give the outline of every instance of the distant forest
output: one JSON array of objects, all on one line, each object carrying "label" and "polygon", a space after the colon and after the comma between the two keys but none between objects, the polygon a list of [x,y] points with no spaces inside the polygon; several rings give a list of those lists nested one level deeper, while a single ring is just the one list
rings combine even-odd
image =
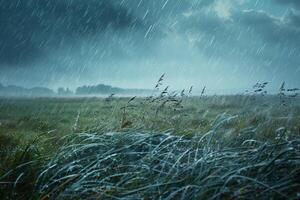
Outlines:
[{"label": "distant forest", "polygon": [[46,87],[40,87],[26,88],[19,86],[11,85],[5,86],[0,83],[0,96],[36,96],[40,97],[55,96],[74,96],[78,95],[82,96],[99,95],[112,95],[110,94],[119,95],[145,95],[149,94],[153,91],[152,90],[142,89],[126,89],[117,87],[113,87],[109,85],[101,84],[89,86],[84,85],[84,86],[79,87],[74,91],[73,91],[68,88],[61,87],[56,90],[58,91],[55,91]]},{"label": "distant forest", "polygon": [[108,85],[100,84],[93,86],[86,86],[78,87],[76,90],[76,95],[86,95],[103,94],[107,95],[114,94],[148,94],[153,91],[152,90],[142,89],[126,89],[117,87],[113,87]]}]

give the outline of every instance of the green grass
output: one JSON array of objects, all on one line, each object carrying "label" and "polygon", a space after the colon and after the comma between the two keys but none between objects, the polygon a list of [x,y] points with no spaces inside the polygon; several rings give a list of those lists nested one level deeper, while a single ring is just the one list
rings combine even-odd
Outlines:
[{"label": "green grass", "polygon": [[[226,113],[232,115],[237,115],[237,121],[227,127],[238,130],[252,126],[257,126],[265,123],[265,128],[261,130],[263,135],[267,135],[274,131],[282,126],[295,134],[299,134],[300,107],[299,102],[295,101],[292,105],[284,106],[280,105],[280,101],[276,101],[275,97],[266,97],[254,101],[242,96],[223,96],[225,97],[189,98],[184,100],[182,109],[175,110],[169,107],[165,107],[161,109],[156,114],[157,104],[152,105],[141,105],[142,99],[137,99],[129,105],[137,106],[135,107],[126,109],[125,120],[129,122],[126,128],[163,131],[170,130],[177,134],[192,134],[209,130],[212,122],[219,114]],[[53,131],[49,136],[61,136],[69,133],[75,130],[75,132],[103,132],[121,130],[123,116],[123,112],[120,108],[127,105],[128,99],[124,98],[120,99],[116,99],[111,102],[107,102],[102,99],[93,98],[89,99],[46,99],[4,99],[0,100],[0,134],[15,135],[26,141],[44,132]]]},{"label": "green grass", "polygon": [[154,102],[147,101],[143,98],[138,98],[128,103],[129,98],[114,98],[111,102],[98,98],[35,98],[31,99],[13,98],[6,98],[0,99],[0,153],[1,157],[0,166],[0,195],[9,199],[22,199],[35,198],[32,194],[37,194],[36,179],[49,161],[53,159],[66,144],[70,145],[70,135],[74,134],[75,139],[79,133],[100,135],[109,132],[152,132],[159,133],[168,132],[175,136],[183,136],[190,138],[201,136],[216,128],[216,137],[212,142],[212,146],[218,143],[229,144],[231,148],[238,146],[246,140],[256,140],[262,142],[277,142],[279,136],[287,141],[299,138],[300,134],[300,99],[295,99],[285,106],[281,104],[277,96],[258,96],[254,99],[249,96],[213,96],[211,97],[178,97],[177,100],[183,100],[179,105],[175,105],[171,102],[163,103],[168,97],[157,98]]}]

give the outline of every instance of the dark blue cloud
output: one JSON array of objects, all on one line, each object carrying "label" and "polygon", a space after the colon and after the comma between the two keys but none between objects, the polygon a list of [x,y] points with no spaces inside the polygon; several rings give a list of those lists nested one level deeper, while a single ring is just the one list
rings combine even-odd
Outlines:
[{"label": "dark blue cloud", "polygon": [[253,30],[259,35],[267,42],[271,42],[275,44],[287,45],[299,47],[297,46],[300,45],[300,31],[298,21],[298,16],[292,13],[284,18],[278,18],[271,15],[267,13],[262,11],[248,10],[237,16],[240,21],[241,25],[250,27]]},{"label": "dark blue cloud", "polygon": [[[191,36],[195,38],[195,44],[198,48],[199,54],[204,55],[211,60],[220,60],[220,63],[238,66],[241,68],[245,67],[244,73],[251,71],[265,71],[264,74],[266,77],[277,76],[277,79],[283,78],[293,71],[297,74],[300,75],[297,69],[300,65],[299,54],[300,56],[300,30],[298,21],[299,17],[295,12],[291,11],[284,16],[276,16],[265,11],[258,10],[232,9],[230,19],[224,19],[216,15],[212,9],[210,12],[199,12],[199,10],[193,10],[187,18],[181,22],[181,27],[177,29],[189,39]],[[297,82],[294,78],[292,82]]]},{"label": "dark blue cloud", "polygon": [[42,56],[49,46],[54,47],[68,42],[72,43],[77,41],[84,37],[92,36],[101,33],[109,28],[117,31],[127,28],[131,28],[141,26],[141,22],[126,9],[109,1],[101,0],[82,1],[58,0],[53,0],[49,1],[43,0],[0,0],[0,64],[16,64],[30,62]]},{"label": "dark blue cloud", "polygon": [[290,11],[289,17],[290,23],[291,25],[296,27],[299,28],[300,28],[300,15],[299,13],[291,12]]},{"label": "dark blue cloud", "polygon": [[[66,78],[78,80],[78,84],[93,83],[99,81],[99,76],[113,82],[120,80],[133,85],[132,80],[136,79],[142,82],[150,77],[155,77],[162,72],[169,73],[185,81],[198,80],[197,71],[207,73],[207,77],[214,83],[226,76],[236,80],[246,80],[252,83],[249,77],[250,72],[255,76],[259,72],[263,71],[265,78],[282,80],[283,74],[296,71],[294,75],[299,75],[300,35],[300,18],[299,9],[300,0],[263,0],[259,1],[245,0],[116,0],[90,0],[86,1],[76,0],[0,0],[0,26],[5,31],[0,31],[0,69],[4,78],[14,77],[10,80],[18,80],[25,74],[33,80],[28,79],[28,83],[35,83],[39,80],[49,80],[56,85],[59,78],[62,82]],[[28,65],[28,69],[13,68],[4,70],[3,66],[23,66]],[[234,71],[239,71],[238,75],[233,76]],[[184,73],[192,75],[184,77]],[[230,87],[229,80],[228,83],[225,87]]]},{"label": "dark blue cloud", "polygon": [[290,5],[294,7],[295,8],[300,9],[300,1],[298,0],[276,0],[274,1],[283,5]]}]

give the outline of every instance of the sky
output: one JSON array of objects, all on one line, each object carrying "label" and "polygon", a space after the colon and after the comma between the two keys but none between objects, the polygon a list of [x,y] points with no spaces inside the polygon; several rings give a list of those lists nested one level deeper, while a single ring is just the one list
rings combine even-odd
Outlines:
[{"label": "sky", "polygon": [[73,89],[82,85],[93,85],[101,83],[127,88],[153,88],[161,74],[166,73],[165,84],[174,89],[187,88],[192,85],[199,90],[205,86],[213,91],[221,92],[228,91],[233,92],[250,88],[257,82],[270,82],[270,89],[276,90],[284,80],[291,87],[300,87],[300,0],[139,0],[15,0],[0,0],[0,83],[5,85],[14,84],[26,87],[45,86],[53,89],[62,86]]}]

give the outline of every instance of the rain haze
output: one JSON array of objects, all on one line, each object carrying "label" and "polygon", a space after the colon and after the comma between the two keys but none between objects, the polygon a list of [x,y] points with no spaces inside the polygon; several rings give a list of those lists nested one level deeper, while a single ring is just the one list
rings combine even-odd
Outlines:
[{"label": "rain haze", "polygon": [[296,0],[155,0],[151,1],[143,0],[91,0],[87,1],[71,0],[0,0],[0,83],[4,85],[17,85],[25,87],[32,87],[41,86],[53,89],[62,86],[75,90],[77,86],[88,85],[104,84],[126,88],[152,88],[161,74],[166,73],[166,84],[173,89],[179,89],[186,88],[192,85],[199,90],[205,85],[212,91],[223,93],[232,93],[250,88],[257,82],[267,81],[271,83],[270,89],[276,90],[284,80],[290,87],[298,87],[300,83],[300,1]]},{"label": "rain haze", "polygon": [[160,200],[227,199],[300,199],[300,0],[0,0],[0,199],[14,200],[19,199],[65,200],[80,199],[119,200],[135,199]]}]

